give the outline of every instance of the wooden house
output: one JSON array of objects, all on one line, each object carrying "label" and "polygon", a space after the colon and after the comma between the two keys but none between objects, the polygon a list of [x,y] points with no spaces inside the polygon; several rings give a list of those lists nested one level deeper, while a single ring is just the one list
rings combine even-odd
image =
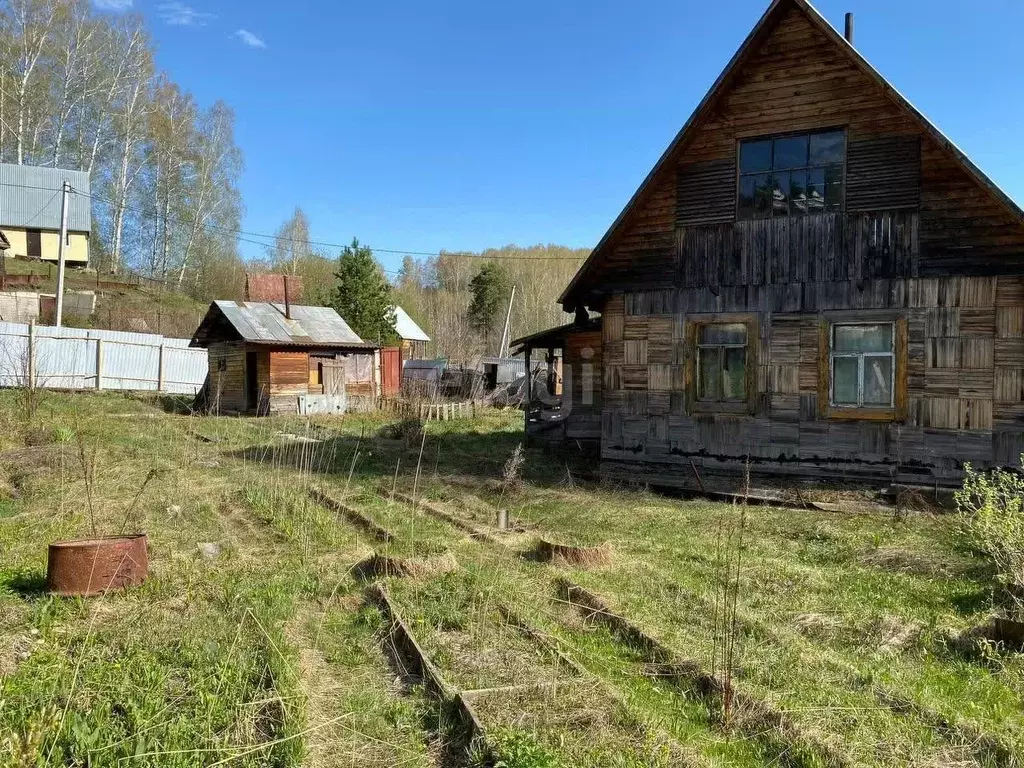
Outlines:
[{"label": "wooden house", "polygon": [[963,464],[1019,466],[1024,443],[1024,212],[869,64],[854,48],[849,17],[845,39],[804,0],[774,0],[559,299],[564,309],[582,318],[600,312],[601,337],[594,347],[600,373],[600,451],[604,476],[688,488],[737,488],[748,465],[754,479],[826,482],[952,484],[961,477]]},{"label": "wooden house", "polygon": [[363,342],[333,308],[253,302],[214,301],[194,334],[190,346],[207,348],[209,352],[209,375],[204,395],[208,407],[216,412],[259,413],[331,413],[374,408],[378,394],[379,365],[376,345]]},{"label": "wooden house", "polygon": [[424,359],[426,355],[426,347],[431,339],[401,306],[393,306],[395,316],[394,329],[400,341],[401,360],[415,359]]},{"label": "wooden house", "polygon": [[89,172],[27,165],[0,163],[0,234],[8,245],[5,256],[9,258],[31,259],[51,263],[57,263],[60,250],[60,233],[62,212],[60,190],[65,182],[70,183],[76,193],[69,196],[66,214],[67,233],[64,251],[65,263],[70,267],[87,267],[89,262],[92,221],[90,203],[90,181]]}]

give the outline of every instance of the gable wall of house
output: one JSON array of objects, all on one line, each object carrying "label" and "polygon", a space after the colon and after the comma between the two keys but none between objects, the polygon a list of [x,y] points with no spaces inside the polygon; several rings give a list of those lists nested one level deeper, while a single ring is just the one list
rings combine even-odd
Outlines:
[{"label": "gable wall of house", "polygon": [[[799,11],[794,8],[760,46],[678,158],[666,166],[583,286],[603,317],[602,469],[607,476],[690,488],[737,485],[749,460],[752,474],[814,481],[956,482],[965,463],[1018,465],[1024,445],[1024,277],[1024,226],[996,199]],[[736,220],[737,142],[743,138],[845,126],[847,131],[845,207],[841,212],[787,218]],[[829,406],[829,327],[837,321],[892,321],[898,334],[894,407],[887,412],[843,416]],[[714,320],[746,322],[751,336],[747,356],[750,397],[738,413],[695,408],[695,327]]]},{"label": "gable wall of house", "polygon": [[[688,284],[684,272],[688,267],[708,283],[761,283],[792,279],[791,275],[763,263],[784,246],[803,277],[811,272],[823,255],[854,276],[884,268],[888,276],[938,275],[952,273],[993,274],[1011,269],[1024,273],[1024,226],[955,162],[948,152],[927,134],[909,112],[889,96],[795,7],[734,77],[729,90],[673,162],[666,164],[584,285],[602,294],[607,286],[646,288],[663,287],[665,283]],[[848,131],[847,210],[842,214],[804,217],[800,232],[770,231],[769,221],[735,221],[737,143],[740,139],[843,126]],[[894,214],[911,250],[899,264],[877,266],[862,233],[890,227]],[[911,155],[920,173],[893,178],[892,165]],[[727,275],[730,257],[745,264],[748,271]],[[798,236],[813,243],[794,250],[790,241]]]}]

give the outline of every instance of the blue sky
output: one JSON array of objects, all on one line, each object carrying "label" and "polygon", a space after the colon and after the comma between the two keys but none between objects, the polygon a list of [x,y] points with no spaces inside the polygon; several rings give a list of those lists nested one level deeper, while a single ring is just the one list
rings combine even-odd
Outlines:
[{"label": "blue sky", "polygon": [[[146,16],[158,47],[158,64],[206,105],[222,97],[237,111],[237,140],[247,161],[242,183],[246,230],[271,233],[298,204],[310,215],[314,239],[345,243],[355,236],[377,248],[435,251],[545,242],[588,248],[596,243],[767,6],[760,0],[518,1],[353,2],[256,0],[94,0],[98,5],[127,6]],[[1019,202],[1024,202],[1024,78],[1019,39],[1024,23],[1024,1],[996,0],[966,4],[950,0],[821,0],[815,6],[839,28],[846,10],[856,13],[856,47],[900,90]],[[400,254],[378,254],[388,268],[397,266]],[[258,255],[259,247],[242,243],[243,255]]]}]

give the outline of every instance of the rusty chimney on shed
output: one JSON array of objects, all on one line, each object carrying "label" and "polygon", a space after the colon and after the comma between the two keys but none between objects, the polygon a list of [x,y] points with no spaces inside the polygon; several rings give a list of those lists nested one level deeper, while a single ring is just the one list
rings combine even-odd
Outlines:
[{"label": "rusty chimney on shed", "polygon": [[852,12],[847,12],[845,15],[845,40],[852,46],[854,42],[854,17]]}]

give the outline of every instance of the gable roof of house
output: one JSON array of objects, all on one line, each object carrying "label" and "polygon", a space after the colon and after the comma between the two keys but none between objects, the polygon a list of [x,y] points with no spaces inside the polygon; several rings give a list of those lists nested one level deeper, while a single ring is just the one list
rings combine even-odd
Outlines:
[{"label": "gable roof of house", "polygon": [[64,181],[68,181],[75,193],[69,196],[68,209],[68,229],[73,232],[91,232],[90,187],[88,172],[43,167],[0,163],[0,227],[59,230],[61,222],[61,188]]},{"label": "gable roof of house", "polygon": [[214,342],[233,340],[272,346],[319,347],[355,347],[376,348],[376,345],[362,341],[333,308],[313,306],[290,305],[290,318],[285,316],[286,309],[284,304],[219,300],[214,301],[194,334],[190,345],[204,347]]},{"label": "gable roof of house", "polygon": [[431,339],[406,312],[401,306],[396,305],[393,307],[395,314],[395,321],[394,326],[397,334],[402,340],[412,341],[429,342]]},{"label": "gable roof of house", "polygon": [[1024,222],[1024,211],[903,95],[897,90],[806,0],[773,0],[769,6],[665,151],[557,300],[568,310],[572,309],[573,295],[582,279],[602,256],[635,210],[645,198],[654,180],[668,164],[682,152],[704,119],[728,90],[740,69],[756,51],[789,9],[797,8],[833,43],[845,52],[859,69],[882,88],[890,98],[909,112],[927,134],[952,156],[968,175],[984,188],[1012,215]]}]

